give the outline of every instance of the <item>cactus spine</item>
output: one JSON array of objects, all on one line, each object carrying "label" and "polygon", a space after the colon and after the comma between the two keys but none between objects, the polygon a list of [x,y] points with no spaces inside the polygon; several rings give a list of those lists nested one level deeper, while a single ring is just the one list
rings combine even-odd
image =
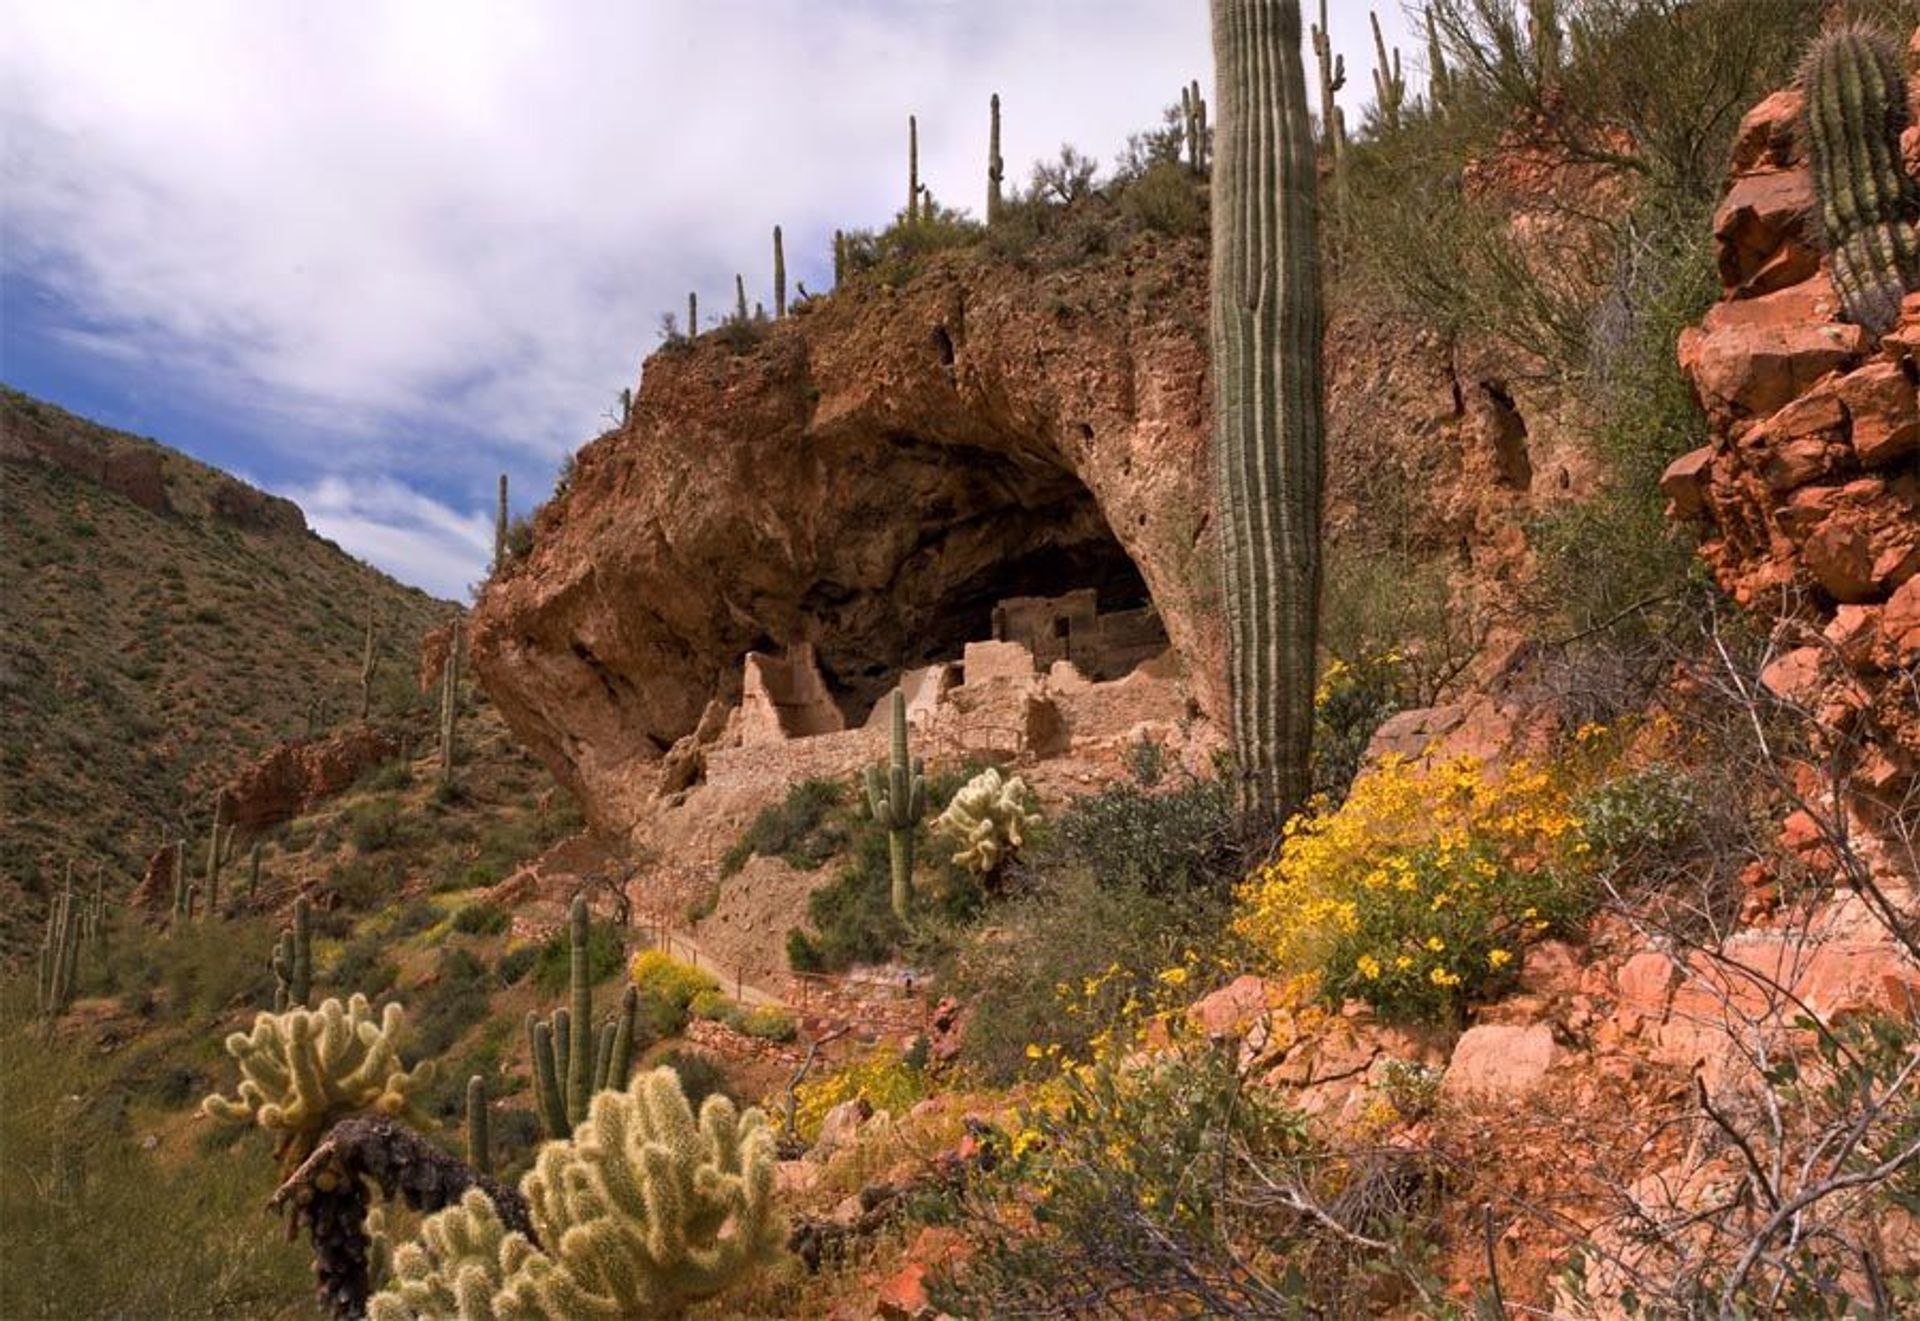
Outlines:
[{"label": "cactus spine", "polygon": [[1321,292],[1316,227],[1316,178],[1299,47],[1299,0],[1212,0],[1212,24],[1220,99],[1211,267],[1212,359],[1215,365],[1215,463],[1221,513],[1233,737],[1239,769],[1241,805],[1257,820],[1276,825],[1305,801],[1309,792],[1320,552],[1320,512],[1324,443]]},{"label": "cactus spine", "polygon": [[1369,10],[1369,16],[1377,63],[1373,73],[1377,112],[1382,126],[1389,132],[1397,131],[1400,125],[1400,110],[1404,100],[1405,86],[1399,49],[1394,47],[1390,56],[1384,41],[1376,12]]},{"label": "cactus spine", "polygon": [[774,286],[775,303],[774,312],[775,320],[786,317],[787,300],[786,291],[786,270],[784,257],[783,236],[781,226],[775,225],[773,231]]},{"label": "cactus spine", "polygon": [[1904,293],[1920,284],[1920,237],[1915,223],[1920,214],[1920,191],[1903,167],[1900,141],[1908,122],[1906,87],[1899,57],[1891,41],[1872,29],[1853,25],[1824,34],[1810,46],[1801,72],[1807,93],[1806,127],[1822,237],[1830,259],[1832,281],[1848,319],[1879,336],[1897,322]]},{"label": "cactus spine", "polygon": [[569,911],[570,963],[570,1006],[555,1009],[546,1021],[530,1013],[526,1020],[535,1082],[536,1104],[549,1138],[564,1140],[585,1117],[596,1092],[624,1086],[630,1068],[638,1006],[638,991],[629,984],[615,1016],[594,1029],[589,952],[589,913],[584,895],[575,897]]},{"label": "cactus spine", "polygon": [[488,1093],[484,1076],[475,1074],[469,1078],[466,1091],[466,1139],[468,1163],[481,1173],[491,1176],[493,1172]]},{"label": "cactus spine", "polygon": [[990,134],[988,162],[987,224],[991,226],[999,221],[1003,206],[1003,196],[1004,162],[1001,151],[1001,101],[998,93],[994,93],[990,100]]},{"label": "cactus spine", "polygon": [[909,116],[909,190],[906,212],[906,222],[908,226],[917,225],[921,219],[920,208],[920,188],[918,166],[918,150],[917,117]]},{"label": "cactus spine", "polygon": [[924,762],[917,758],[909,762],[906,705],[903,692],[896,687],[892,697],[891,758],[884,777],[879,767],[869,766],[866,771],[866,787],[872,816],[888,830],[891,878],[891,903],[894,913],[903,924],[910,920],[915,829],[926,813]]}]

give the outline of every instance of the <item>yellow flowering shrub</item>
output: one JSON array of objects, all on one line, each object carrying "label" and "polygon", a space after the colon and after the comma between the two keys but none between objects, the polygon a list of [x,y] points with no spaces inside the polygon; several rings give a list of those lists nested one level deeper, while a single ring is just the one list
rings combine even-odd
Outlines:
[{"label": "yellow flowering shrub", "polygon": [[925,1072],[912,1066],[898,1050],[881,1045],[839,1069],[802,1082],[796,1090],[795,1128],[809,1142],[817,1139],[826,1116],[837,1104],[863,1097],[874,1110],[901,1115],[930,1093]]},{"label": "yellow flowering shrub", "polygon": [[1313,974],[1328,999],[1361,998],[1393,1017],[1456,1018],[1466,1002],[1494,992],[1517,971],[1520,947],[1544,931],[1577,915],[1584,903],[1578,861],[1584,848],[1563,787],[1543,769],[1517,764],[1495,779],[1475,759],[1463,758],[1426,769],[1396,758],[1356,782],[1340,808],[1294,819],[1277,858],[1243,883],[1235,929],[1286,974]]}]

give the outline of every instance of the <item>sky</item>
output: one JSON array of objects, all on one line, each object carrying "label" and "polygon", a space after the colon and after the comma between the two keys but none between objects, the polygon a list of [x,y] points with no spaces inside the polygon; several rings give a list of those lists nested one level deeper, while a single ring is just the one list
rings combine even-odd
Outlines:
[{"label": "sky", "polygon": [[[400,579],[456,599],[486,573],[497,473],[508,472],[515,514],[546,498],[563,457],[610,424],[617,398],[693,289],[705,310],[731,305],[734,273],[771,305],[771,226],[783,225],[789,280],[827,290],[833,229],[882,227],[904,203],[907,115],[919,116],[922,179],[944,204],[983,211],[988,96],[1002,95],[1009,183],[1068,141],[1107,163],[1195,77],[1212,82],[1205,0],[127,0],[0,0],[0,380],[109,425],[147,435],[301,503],[315,529]],[[1353,125],[1370,90],[1371,38],[1363,5],[1335,0],[1329,27],[1350,68],[1341,100]],[[1417,92],[1422,49],[1391,0],[1380,16]]]}]

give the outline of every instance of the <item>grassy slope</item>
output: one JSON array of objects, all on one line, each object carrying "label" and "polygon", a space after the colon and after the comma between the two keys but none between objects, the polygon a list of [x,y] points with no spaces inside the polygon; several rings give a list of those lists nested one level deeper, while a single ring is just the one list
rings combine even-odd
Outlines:
[{"label": "grassy slope", "polygon": [[152,442],[113,432],[9,390],[0,392],[0,428],[43,428],[90,443],[159,449],[173,515],[157,515],[75,474],[38,462],[0,461],[0,729],[0,888],[42,893],[41,874],[102,862],[123,879],[136,871],[164,827],[199,826],[208,790],[273,741],[304,732],[308,704],[322,695],[336,717],[356,710],[365,610],[371,593],[381,636],[382,666],[376,677],[375,717],[424,716],[424,702],[411,690],[419,636],[449,613],[450,606],[381,575],[315,534],[253,530],[214,515],[209,501],[225,475]]}]

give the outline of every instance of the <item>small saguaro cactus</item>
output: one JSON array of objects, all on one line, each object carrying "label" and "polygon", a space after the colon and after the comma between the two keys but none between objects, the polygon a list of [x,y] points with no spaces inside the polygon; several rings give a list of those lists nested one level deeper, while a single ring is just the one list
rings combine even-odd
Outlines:
[{"label": "small saguaro cactus", "polygon": [[1855,25],[1829,31],[1812,42],[1801,69],[1806,92],[1805,137],[1809,144],[1820,234],[1830,260],[1832,281],[1848,319],[1875,335],[1883,334],[1898,320],[1903,296],[1920,282],[1920,191],[1902,165],[1901,138],[1910,117],[1900,57],[1894,43],[1873,28]]},{"label": "small saguaro cactus", "polygon": [[46,930],[39,958],[37,987],[39,1008],[42,1015],[51,1018],[63,1013],[71,1001],[78,959],[78,945],[83,922],[69,876],[65,889],[50,903]]},{"label": "small saguaro cactus", "polygon": [[334,1121],[363,1110],[403,1118],[419,1127],[427,1121],[413,1107],[411,1094],[432,1078],[432,1062],[424,1062],[410,1071],[403,1068],[396,1048],[405,1015],[400,1005],[390,1002],[376,1020],[364,995],[355,994],[345,1003],[331,998],[313,1012],[298,1006],[277,1014],[257,1013],[251,1032],[228,1035],[225,1049],[238,1063],[243,1077],[233,1098],[215,1093],[202,1100],[202,1112],[212,1119],[257,1125],[274,1133],[283,1174],[299,1166]]},{"label": "small saguaro cactus", "polygon": [[991,226],[999,221],[1003,206],[1003,196],[1004,162],[1001,151],[1001,99],[997,92],[990,97],[990,134],[988,158],[987,224]]},{"label": "small saguaro cactus", "polygon": [[909,189],[905,217],[907,225],[914,226],[920,222],[920,187],[918,165],[918,149],[917,116],[909,116]]},{"label": "small saguaro cactus", "polygon": [[222,862],[223,827],[222,814],[224,799],[222,795],[215,794],[205,873],[206,879],[205,893],[207,900],[207,916],[212,917],[217,915],[220,873]]},{"label": "small saguaro cactus", "polygon": [[496,508],[493,571],[497,574],[504,568],[507,556],[509,493],[508,474],[503,472],[498,475]]},{"label": "small saguaro cactus", "polygon": [[250,849],[248,888],[247,899],[250,904],[257,900],[263,860],[263,841],[256,840]]},{"label": "small saguaro cactus", "polygon": [[1400,124],[1400,112],[1404,99],[1405,81],[1402,73],[1400,51],[1395,46],[1390,54],[1383,37],[1376,13],[1369,10],[1369,17],[1376,54],[1376,66],[1373,72],[1376,108],[1382,126],[1389,132],[1397,131]]},{"label": "small saguaro cactus", "polygon": [[1190,88],[1195,128],[1195,164],[1196,172],[1204,173],[1207,169],[1210,149],[1210,138],[1208,118],[1208,104],[1202,93],[1199,79],[1194,79]]},{"label": "small saguaro cactus", "polygon": [[918,758],[909,761],[905,694],[897,687],[892,694],[890,763],[884,775],[877,765],[866,769],[866,786],[871,814],[888,831],[891,879],[891,905],[896,916],[903,924],[910,919],[915,830],[926,814],[924,763]]},{"label": "small saguaro cactus", "polygon": [[589,950],[590,919],[585,895],[576,895],[569,910],[570,968],[570,1003],[543,1020],[530,1013],[526,1020],[538,1111],[550,1139],[565,1139],[585,1117],[594,1094],[607,1088],[624,1086],[631,1064],[638,1009],[638,989],[628,985],[616,1016],[594,1028]]},{"label": "small saguaro cactus", "polygon": [[836,229],[834,236],[834,277],[836,289],[845,280],[847,273],[846,265],[847,245],[844,231]]},{"label": "small saguaro cactus", "polygon": [[370,1321],[401,1321],[445,1317],[682,1317],[692,1303],[715,1296],[780,1252],[781,1232],[774,1198],[775,1140],[760,1110],[739,1111],[723,1095],[708,1096],[696,1118],[674,1071],[663,1067],[635,1078],[631,1087],[600,1094],[572,1140],[544,1145],[521,1184],[537,1241],[508,1227],[495,1204],[477,1189],[422,1223],[419,1242],[395,1250],[391,1283],[368,1301]]},{"label": "small saguaro cactus", "polygon": [[[371,591],[367,593],[360,684],[359,720],[364,724],[369,721],[371,713],[372,682],[376,671],[377,661],[375,626],[375,604],[373,595]],[[502,478],[504,500],[504,474]]]},{"label": "small saguaro cactus", "polygon": [[699,334],[698,325],[698,313],[697,292],[690,291],[688,297],[687,334],[689,339],[693,339]]},{"label": "small saguaro cactus", "polygon": [[186,872],[186,842],[184,836],[174,842],[172,873],[174,884],[173,902],[171,911],[174,921],[184,921],[187,915],[187,892],[189,883]]},{"label": "small saguaro cactus", "polygon": [[482,1174],[492,1175],[493,1171],[488,1092],[484,1076],[476,1074],[469,1077],[466,1092],[466,1142],[468,1163]]},{"label": "small saguaro cactus", "polygon": [[442,695],[440,742],[440,777],[442,785],[450,785],[453,779],[456,757],[456,740],[459,703],[459,677],[462,634],[462,620],[457,614],[453,621],[446,659],[442,673]]},{"label": "small saguaro cactus", "polygon": [[748,319],[748,304],[745,292],[743,275],[736,273],[736,289],[735,320],[739,323],[745,323]]},{"label": "small saguaro cactus", "polygon": [[270,967],[277,978],[273,1005],[276,1013],[293,1008],[304,1008],[310,992],[312,962],[311,953],[311,913],[309,901],[304,895],[295,900],[292,926],[283,930],[270,959]]},{"label": "small saguaro cactus", "polygon": [[1311,39],[1319,71],[1320,106],[1323,149],[1337,164],[1344,155],[1345,138],[1343,114],[1336,100],[1336,93],[1345,86],[1346,76],[1343,55],[1335,54],[1331,49],[1326,0],[1320,0],[1318,24],[1311,26]]},{"label": "small saguaro cactus", "polygon": [[773,231],[774,289],[775,302],[774,313],[775,319],[785,318],[787,304],[786,287],[786,270],[784,256],[783,236],[781,226],[775,224]]},{"label": "small saguaro cactus", "polygon": [[1432,7],[1428,6],[1425,12],[1429,71],[1429,101],[1433,112],[1444,115],[1451,110],[1454,98],[1454,84],[1452,75],[1447,66],[1444,47],[1440,39]]}]

